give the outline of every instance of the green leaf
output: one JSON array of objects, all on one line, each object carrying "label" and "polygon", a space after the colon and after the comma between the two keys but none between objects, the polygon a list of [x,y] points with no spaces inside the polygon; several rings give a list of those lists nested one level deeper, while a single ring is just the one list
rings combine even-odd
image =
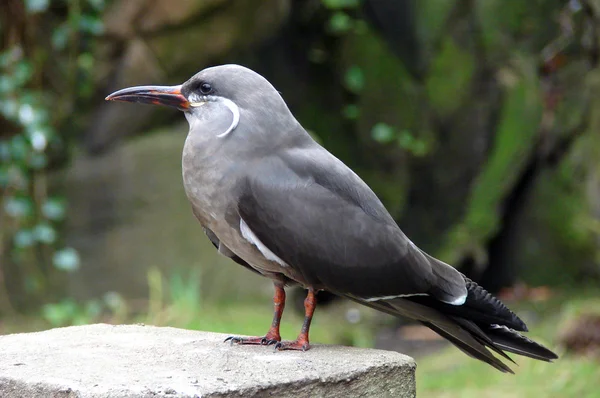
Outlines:
[{"label": "green leaf", "polygon": [[42,317],[46,320],[51,324],[55,326],[60,326],[68,324],[76,315],[78,311],[78,307],[76,303],[70,299],[66,299],[61,302],[52,304],[47,304],[43,306],[42,311]]},{"label": "green leaf", "polygon": [[85,305],[85,314],[83,315],[89,319],[93,319],[97,317],[101,314],[102,310],[102,304],[97,300],[90,300],[92,301],[88,301]]},{"label": "green leaf", "polygon": [[33,66],[29,61],[22,61],[18,62],[14,69],[14,71],[11,76],[11,78],[17,86],[22,86],[26,84],[31,79],[34,70]]},{"label": "green leaf", "polygon": [[5,141],[0,141],[0,162],[4,163],[8,163],[9,160],[11,156],[10,155],[10,144]]},{"label": "green leaf", "polygon": [[80,260],[78,252],[72,248],[65,248],[56,252],[53,257],[53,263],[56,268],[60,270],[70,272],[78,270],[80,265]]},{"label": "green leaf", "polygon": [[358,118],[360,115],[360,110],[357,105],[353,104],[348,104],[343,110],[343,114],[345,118],[353,120]]},{"label": "green leaf", "polygon": [[409,131],[403,130],[398,136],[398,142],[399,146],[405,149],[411,149],[415,141],[414,137],[413,137]]},{"label": "green leaf", "polygon": [[19,120],[21,124],[26,125],[30,124],[36,120],[36,117],[34,109],[30,104],[25,103],[20,106],[19,111]]},{"label": "green leaf", "polygon": [[10,216],[17,218],[23,218],[28,216],[32,214],[33,206],[32,200],[28,198],[18,197],[13,197],[7,199],[4,205],[5,212]]},{"label": "green leaf", "polygon": [[373,128],[371,132],[373,139],[381,143],[388,143],[393,141],[396,135],[394,129],[390,126],[384,123],[377,123]]},{"label": "green leaf", "polygon": [[87,71],[91,71],[94,65],[94,59],[93,55],[89,52],[86,52],[79,55],[77,61],[78,65],[82,70]]},{"label": "green leaf", "polygon": [[47,134],[43,129],[36,128],[28,132],[29,137],[31,145],[35,150],[40,152],[45,150],[48,143]]},{"label": "green leaf", "polygon": [[105,5],[105,0],[87,0],[87,3],[92,6],[92,8],[96,11],[101,11],[104,9]]},{"label": "green leaf", "polygon": [[26,274],[24,282],[25,292],[33,294],[40,291],[43,285],[44,285],[43,278],[40,274]]},{"label": "green leaf", "polygon": [[331,9],[352,8],[356,8],[359,4],[359,0],[322,0],[323,5],[328,8]]},{"label": "green leaf", "polygon": [[35,238],[33,232],[30,230],[26,230],[22,229],[17,232],[14,236],[14,243],[16,247],[21,248],[31,247],[35,242]]},{"label": "green leaf", "polygon": [[425,141],[419,140],[415,140],[412,146],[411,151],[415,156],[424,156],[428,154],[429,150],[429,148]]},{"label": "green leaf", "polygon": [[455,41],[451,38],[446,38],[443,42],[440,50],[436,55],[432,62],[431,67],[426,82],[426,90],[429,101],[433,109],[441,116],[449,116],[461,106],[467,97],[471,95],[470,89],[475,68],[475,60],[473,55],[459,47]]},{"label": "green leaf", "polygon": [[46,11],[48,8],[49,4],[49,0],[25,0],[25,4],[27,12],[33,13],[37,13]]},{"label": "green leaf", "polygon": [[346,73],[344,83],[345,81],[345,87],[352,92],[359,93],[364,87],[364,75],[360,67],[356,66],[353,66],[348,69]]},{"label": "green leaf", "polygon": [[345,33],[350,30],[353,25],[353,21],[351,17],[345,13],[338,11],[333,14],[329,21],[329,31],[334,34],[341,34]]},{"label": "green leaf", "polygon": [[11,98],[5,98],[7,99],[3,99],[0,103],[0,112],[8,119],[14,119],[17,115],[17,111],[18,113],[19,106],[18,102]]},{"label": "green leaf", "polygon": [[5,94],[13,92],[16,89],[17,85],[16,86],[15,81],[13,78],[6,75],[2,75],[1,77],[0,75],[0,93]]},{"label": "green leaf", "polygon": [[[9,168],[5,165],[1,165],[0,168],[0,188],[4,188],[7,187],[10,180],[9,172]],[[1,160],[1,155],[0,158]]]},{"label": "green leaf", "polygon": [[62,24],[54,29],[51,40],[53,47],[58,50],[63,50],[67,45],[69,37],[69,26],[66,24]]},{"label": "green leaf", "polygon": [[62,220],[64,217],[66,208],[64,200],[59,199],[55,198],[50,198],[42,204],[41,209],[42,213],[47,219],[55,221]]},{"label": "green leaf", "polygon": [[103,299],[103,301],[107,307],[113,311],[117,311],[118,309],[123,307],[125,304],[125,302],[123,298],[119,293],[112,291],[104,294]]},{"label": "green leaf", "polygon": [[33,234],[36,240],[43,243],[47,244],[51,244],[55,242],[57,237],[57,234],[54,228],[49,224],[45,223],[41,223],[36,226],[33,230]]},{"label": "green leaf", "polygon": [[32,153],[28,160],[28,165],[34,170],[40,170],[45,168],[47,164],[47,157],[42,153]]},{"label": "green leaf", "polygon": [[82,16],[79,22],[80,29],[85,32],[89,33],[93,35],[101,35],[104,31],[104,26],[101,19],[97,17],[88,15],[82,15]]},{"label": "green leaf", "polygon": [[11,153],[11,159],[18,161],[22,161],[26,159],[28,154],[29,154],[30,150],[27,140],[21,135],[17,135],[12,138],[10,143],[11,145],[10,149]]}]

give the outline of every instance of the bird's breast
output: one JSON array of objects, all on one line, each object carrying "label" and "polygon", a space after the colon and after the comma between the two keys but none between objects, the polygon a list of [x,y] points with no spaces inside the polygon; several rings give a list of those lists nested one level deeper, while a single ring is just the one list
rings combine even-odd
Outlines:
[{"label": "bird's breast", "polygon": [[233,209],[237,206],[236,183],[242,177],[237,174],[245,168],[232,167],[216,148],[202,148],[198,148],[188,136],[183,152],[182,161],[182,174],[185,191],[194,213],[202,225],[211,230],[226,247],[253,267],[266,276],[277,279],[277,275],[284,274],[290,279],[299,280],[293,269],[265,256],[258,245],[241,232],[239,215]]}]

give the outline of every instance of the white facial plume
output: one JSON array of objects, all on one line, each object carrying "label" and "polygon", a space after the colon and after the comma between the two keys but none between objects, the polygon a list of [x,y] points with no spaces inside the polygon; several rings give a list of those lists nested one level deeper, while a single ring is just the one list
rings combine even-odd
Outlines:
[{"label": "white facial plume", "polygon": [[192,107],[198,107],[202,106],[208,102],[214,102],[222,104],[228,108],[231,112],[233,116],[232,122],[228,128],[224,132],[217,135],[217,137],[221,138],[225,137],[230,133],[238,126],[240,118],[240,111],[238,106],[234,102],[229,99],[223,97],[210,95],[206,96],[198,96],[194,93],[192,93],[189,98],[191,108]]}]

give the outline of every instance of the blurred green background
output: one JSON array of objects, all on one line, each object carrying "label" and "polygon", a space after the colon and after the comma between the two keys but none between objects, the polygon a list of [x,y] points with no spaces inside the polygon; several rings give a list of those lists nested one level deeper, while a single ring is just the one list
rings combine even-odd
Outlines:
[{"label": "blurred green background", "polygon": [[[181,151],[188,126],[179,112],[147,106],[106,104],[103,97],[119,88],[144,84],[179,84],[204,67],[224,63],[240,63],[261,73],[277,87],[298,119],[323,145],[356,171],[376,192],[407,235],[422,248],[452,264],[513,306],[529,325],[533,335],[563,356],[554,365],[518,358],[517,376],[505,376],[471,359],[416,326],[324,295],[314,323],[310,341],[400,350],[418,358],[418,396],[451,397],[600,397],[597,386],[600,372],[600,0],[2,0],[0,11],[0,328],[2,334],[93,322],[128,323],[138,322],[240,334],[263,335],[271,320],[271,284],[217,254],[190,212],[181,183]],[[284,338],[294,338],[300,326],[302,292],[293,290],[282,328]]]}]

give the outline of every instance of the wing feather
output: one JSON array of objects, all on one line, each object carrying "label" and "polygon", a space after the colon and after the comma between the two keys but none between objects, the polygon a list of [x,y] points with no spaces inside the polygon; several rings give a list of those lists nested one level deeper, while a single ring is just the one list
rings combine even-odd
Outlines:
[{"label": "wing feather", "polygon": [[[465,283],[460,273],[448,265],[433,262],[404,235],[372,191],[353,173],[330,155],[329,161],[316,161],[322,153],[318,152],[315,156],[298,159],[288,153],[288,157],[272,156],[255,164],[240,186],[237,212],[261,243],[285,263],[301,274],[305,284],[363,298],[425,293],[439,295],[442,300],[463,300],[466,295]],[[441,266],[448,269],[438,270]]]}]

